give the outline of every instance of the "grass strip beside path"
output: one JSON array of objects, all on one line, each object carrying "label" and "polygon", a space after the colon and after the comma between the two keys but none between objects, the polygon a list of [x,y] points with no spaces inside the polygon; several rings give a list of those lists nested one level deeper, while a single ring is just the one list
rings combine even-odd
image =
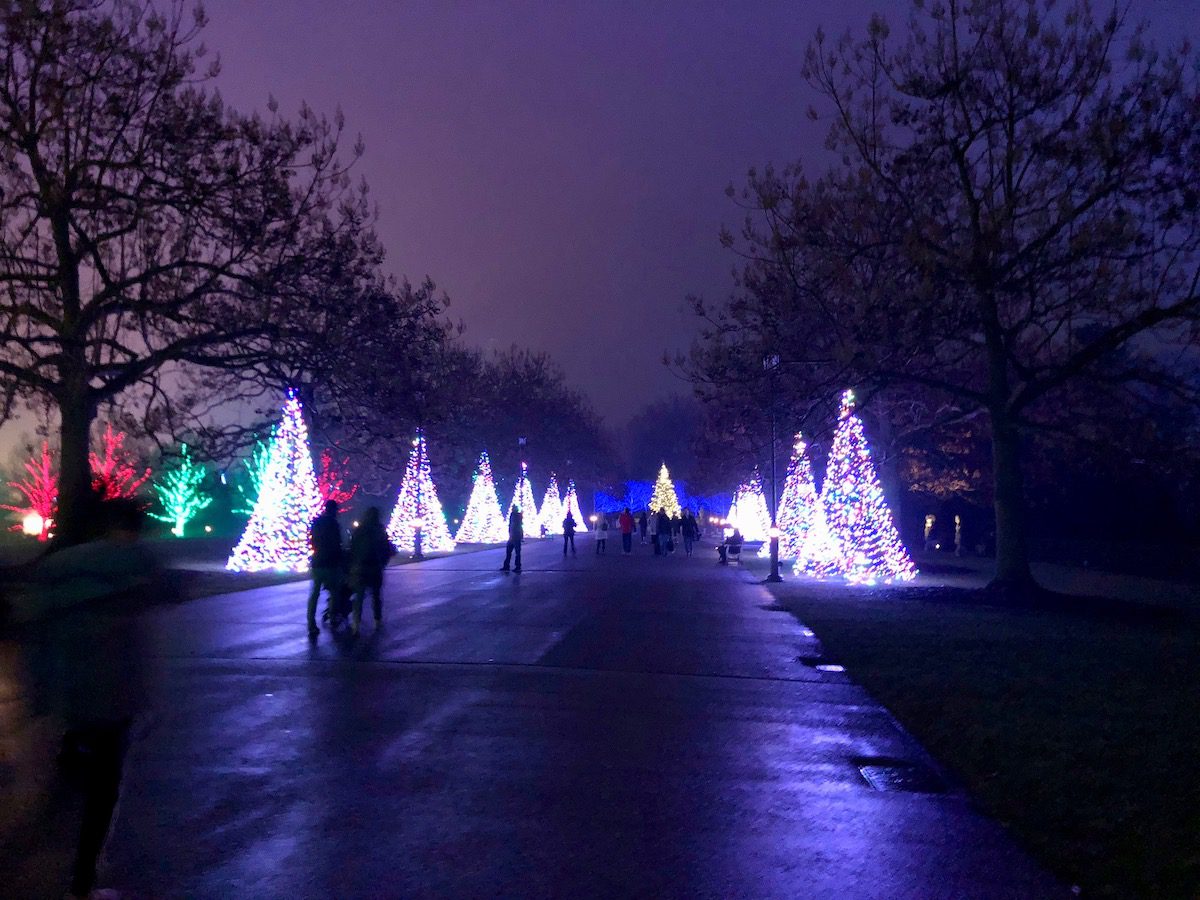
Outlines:
[{"label": "grass strip beside path", "polygon": [[968,789],[987,813],[1010,827],[1029,850],[1067,883],[1081,885],[1085,897],[1200,897],[1200,630],[1195,619],[1148,620],[1126,615],[1002,608],[978,603],[978,593],[954,588],[868,590],[793,580],[771,587],[779,600],[818,635],[827,657],[845,665],[851,676],[882,702]]}]

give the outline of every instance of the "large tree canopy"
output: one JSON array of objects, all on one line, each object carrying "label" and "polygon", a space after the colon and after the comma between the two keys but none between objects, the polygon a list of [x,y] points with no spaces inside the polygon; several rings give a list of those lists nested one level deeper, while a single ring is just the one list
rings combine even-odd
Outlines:
[{"label": "large tree canopy", "polygon": [[806,76],[826,101],[831,123],[828,144],[841,163],[813,181],[797,166],[753,174],[741,198],[750,211],[740,237],[725,236],[747,259],[732,301],[715,312],[697,305],[711,325],[691,358],[691,371],[703,391],[763,382],[758,362],[766,352],[780,354],[780,389],[807,405],[854,383],[904,406],[896,417],[912,427],[967,423],[990,439],[997,534],[997,580],[1006,587],[1029,585],[1021,448],[1033,433],[1056,433],[1065,441],[1150,402],[1194,397],[1196,340],[1200,323],[1200,139],[1195,61],[1180,53],[1157,53],[1113,13],[1097,20],[1086,1],[1059,6],[1036,0],[949,0],[914,3],[908,30],[896,37],[881,18],[873,18],[865,38],[828,41],[819,33],[807,53]]},{"label": "large tree canopy", "polygon": [[201,70],[203,14],[173,6],[165,15],[143,0],[9,0],[0,5],[0,319],[0,422],[24,399],[49,401],[61,422],[60,536],[78,538],[87,499],[89,429],[98,408],[135,388],[152,404],[183,396],[176,381],[199,367],[237,375],[224,383],[221,400],[317,353],[331,293],[341,302],[371,295],[379,256],[364,188],[353,188],[337,151],[343,123],[326,121],[305,108],[293,123],[279,117],[272,102],[268,119],[233,112],[204,84],[217,70]]}]

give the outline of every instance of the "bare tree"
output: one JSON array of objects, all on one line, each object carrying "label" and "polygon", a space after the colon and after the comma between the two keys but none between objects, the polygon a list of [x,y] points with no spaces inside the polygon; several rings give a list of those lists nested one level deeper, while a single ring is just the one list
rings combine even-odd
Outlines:
[{"label": "bare tree", "polygon": [[990,440],[997,539],[996,587],[1023,591],[1031,586],[1021,454],[1030,434],[1072,436],[1074,412],[1137,408],[1153,400],[1194,398],[1200,303],[1200,134],[1194,124],[1199,101],[1195,64],[1185,51],[1158,54],[1114,12],[1098,18],[1084,0],[1060,6],[1040,0],[914,0],[909,27],[896,41],[882,18],[872,18],[865,40],[828,41],[820,32],[807,53],[806,75],[833,113],[828,144],[842,163],[813,182],[798,167],[754,173],[742,198],[751,211],[740,239],[728,238],[748,259],[733,302],[713,315],[711,333],[692,360],[701,380],[767,343],[778,344],[799,385],[826,392],[839,382],[866,384],[894,398],[919,398],[928,424],[981,421]]},{"label": "bare tree", "polygon": [[337,152],[344,123],[326,121],[305,107],[293,123],[280,118],[272,101],[268,119],[232,112],[206,84],[217,72],[215,63],[201,71],[203,14],[175,4],[164,14],[145,0],[6,0],[0,7],[0,399],[0,422],[22,401],[48,400],[59,414],[61,464],[59,533],[67,542],[79,538],[89,494],[88,437],[97,408],[135,389],[165,409],[177,380],[200,368],[231,373],[222,400],[280,370],[280,359],[301,359],[321,345],[320,320],[333,286],[359,297],[379,260],[364,188],[353,188]]}]

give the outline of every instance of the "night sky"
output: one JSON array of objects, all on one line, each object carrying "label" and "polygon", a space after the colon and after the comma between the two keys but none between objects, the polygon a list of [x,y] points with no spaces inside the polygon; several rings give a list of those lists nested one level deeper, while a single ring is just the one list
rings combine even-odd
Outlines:
[{"label": "night sky", "polygon": [[[428,273],[446,290],[472,344],[502,349],[514,343],[551,352],[612,425],[620,427],[648,401],[686,388],[660,361],[664,350],[686,349],[696,326],[683,301],[690,292],[717,299],[728,294],[733,257],[717,244],[721,224],[738,225],[742,216],[723,191],[728,183],[742,184],[748,167],[804,159],[811,172],[823,168],[825,126],[804,116],[813,94],[800,77],[803,50],[819,25],[836,34],[850,25],[861,35],[871,11],[885,12],[899,25],[909,0],[793,0],[779,3],[619,2],[466,3],[347,0],[209,0],[206,42],[222,59],[221,91],[240,110],[263,109],[272,93],[291,116],[303,99],[322,112],[343,108],[351,138],[361,132],[367,153],[359,165],[380,208],[379,228],[391,271],[417,280]],[[1132,18],[1148,18],[1158,39],[1200,34],[1200,0],[1132,0]]]}]

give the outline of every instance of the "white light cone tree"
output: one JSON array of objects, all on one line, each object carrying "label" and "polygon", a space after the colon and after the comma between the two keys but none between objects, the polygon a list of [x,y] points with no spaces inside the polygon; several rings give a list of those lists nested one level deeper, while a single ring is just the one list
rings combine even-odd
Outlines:
[{"label": "white light cone tree", "polygon": [[420,555],[429,552],[449,552],[455,550],[455,543],[450,534],[431,474],[424,432],[418,429],[412,448],[396,504],[386,530],[389,538],[399,550]]},{"label": "white light cone tree", "polygon": [[485,450],[480,456],[471,493],[462,523],[455,537],[457,543],[501,543],[506,541],[508,533],[506,521],[500,507],[488,454]]}]

